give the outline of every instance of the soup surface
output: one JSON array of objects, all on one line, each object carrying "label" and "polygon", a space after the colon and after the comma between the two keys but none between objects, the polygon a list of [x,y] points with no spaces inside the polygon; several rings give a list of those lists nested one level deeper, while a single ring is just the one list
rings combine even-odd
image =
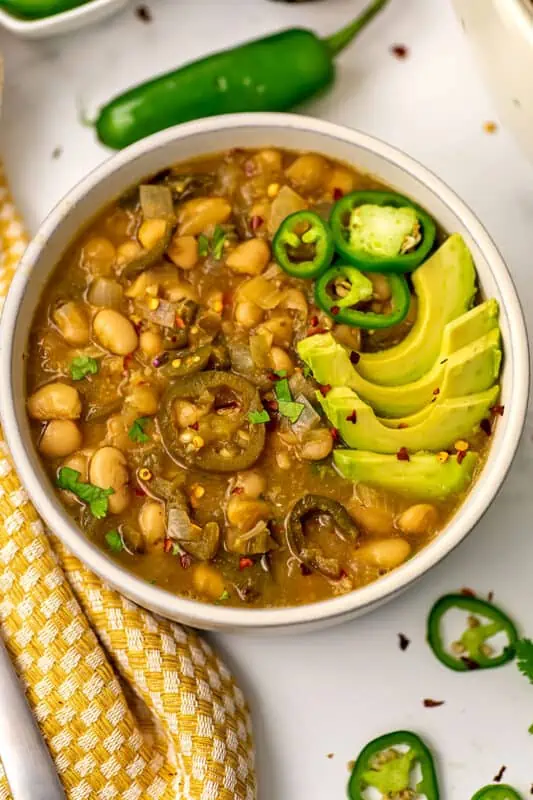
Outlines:
[{"label": "soup surface", "polygon": [[[179,165],[137,187],[107,208],[77,239],[63,257],[46,288],[31,330],[27,368],[28,408],[35,444],[67,510],[86,535],[136,574],[178,594],[213,602],[260,607],[291,605],[316,601],[362,587],[410,558],[440,532],[460,504],[485,456],[497,403],[500,350],[495,302],[491,324],[482,304],[472,311],[475,273],[464,244],[451,237],[437,250],[430,240],[432,220],[383,194],[383,187],[356,170],[315,155],[266,150],[234,151]],[[340,262],[353,271],[336,273],[319,293],[320,277],[333,260],[332,229],[327,222],[333,207],[351,196],[356,200],[339,215],[345,251]],[[402,262],[426,246],[435,254],[404,277]],[[289,215],[306,210],[314,213],[284,224]],[[454,285],[463,282],[453,306]]]}]

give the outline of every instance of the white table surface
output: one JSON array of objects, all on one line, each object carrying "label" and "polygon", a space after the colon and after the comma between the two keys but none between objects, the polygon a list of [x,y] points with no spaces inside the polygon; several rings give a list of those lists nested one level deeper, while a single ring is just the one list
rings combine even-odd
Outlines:
[{"label": "white table surface", "polygon": [[[533,737],[526,732],[533,719],[533,690],[512,666],[486,673],[456,674],[441,667],[424,644],[424,627],[429,607],[440,593],[466,586],[489,592],[533,635],[533,490],[533,426],[531,417],[516,461],[502,493],[477,529],[448,559],[401,598],[362,619],[315,635],[255,638],[219,635],[215,639],[249,696],[255,720],[261,800],[332,800],[345,797],[348,763],[371,737],[398,728],[410,728],[426,736],[439,756],[443,800],[466,800],[506,764],[506,779],[528,796],[533,778]],[[394,0],[387,11],[340,60],[337,86],[326,96],[308,106],[309,113],[365,130],[404,149],[445,179],[480,216],[506,257],[528,316],[533,322],[533,169],[504,130],[485,134],[482,123],[495,118],[495,110],[481,83],[463,35],[447,0]],[[61,196],[79,179],[109,154],[79,122],[80,108],[90,116],[101,103],[126,86],[214,49],[294,23],[330,33],[363,5],[363,0],[334,0],[293,6],[259,0],[152,0],[153,23],[144,25],[134,14],[134,5],[111,21],[67,37],[29,44],[0,31],[0,48],[6,60],[6,87],[1,146],[16,198],[32,231]],[[395,42],[407,44],[411,53],[403,62],[393,57],[387,48]],[[400,630],[413,640],[407,652],[399,652],[397,637]],[[424,709],[424,696],[447,701],[441,708]]]}]

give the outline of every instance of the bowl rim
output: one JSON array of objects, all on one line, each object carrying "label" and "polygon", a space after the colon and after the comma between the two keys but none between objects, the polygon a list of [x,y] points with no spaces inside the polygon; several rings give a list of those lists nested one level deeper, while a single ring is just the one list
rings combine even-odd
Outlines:
[{"label": "bowl rim", "polygon": [[[513,281],[498,250],[479,220],[460,198],[438,177],[404,152],[368,134],[328,122],[296,114],[254,113],[213,117],[170,128],[140,141],[104,161],[72,188],[47,216],[22,257],[6,299],[0,324],[0,382],[6,389],[0,393],[0,415],[7,444],[19,476],[32,502],[45,523],[86,566],[136,602],[172,619],[181,618],[191,625],[209,629],[261,629],[295,627],[327,622],[358,613],[395,595],[436,565],[464,539],[487,510],[502,485],[518,447],[527,411],[529,388],[529,350],[524,317]],[[46,243],[55,230],[64,223],[72,208],[97,184],[123,166],[153,149],[197,135],[220,130],[259,127],[279,127],[316,133],[352,144],[375,154],[412,176],[440,199],[455,216],[459,217],[482,252],[498,285],[506,311],[513,323],[510,329],[513,353],[513,404],[506,417],[506,436],[497,452],[493,452],[478,480],[489,467],[491,478],[477,495],[474,502],[461,507],[448,525],[445,536],[438,536],[410,560],[373,583],[343,595],[314,603],[297,606],[254,609],[227,607],[184,598],[147,582],[114,561],[84,535],[67,516],[51,489],[43,484],[34,470],[18,427],[16,409],[23,399],[14,397],[12,383],[14,334],[19,307]]]}]

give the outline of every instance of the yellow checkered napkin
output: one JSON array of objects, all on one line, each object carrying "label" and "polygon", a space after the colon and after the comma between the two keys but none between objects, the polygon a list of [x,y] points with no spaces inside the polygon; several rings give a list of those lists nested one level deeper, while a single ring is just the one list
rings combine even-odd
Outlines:
[{"label": "yellow checkered napkin", "polygon": [[[0,621],[3,635],[70,800],[255,800],[255,783],[250,718],[242,693],[212,649],[194,632],[146,612],[107,587],[52,537],[47,535],[12,466],[4,442],[0,438]],[[24,229],[11,200],[3,175],[0,171],[0,297],[4,297],[26,242]],[[0,774],[0,800],[11,797],[3,770]]]}]

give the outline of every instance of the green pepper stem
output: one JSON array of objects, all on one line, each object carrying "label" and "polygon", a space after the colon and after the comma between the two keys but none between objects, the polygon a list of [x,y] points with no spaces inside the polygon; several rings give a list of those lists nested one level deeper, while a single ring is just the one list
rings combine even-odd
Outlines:
[{"label": "green pepper stem", "polygon": [[373,0],[373,2],[353,21],[335,33],[323,40],[328,47],[333,57],[337,56],[346,46],[348,46],[359,33],[387,4],[390,0]]}]

